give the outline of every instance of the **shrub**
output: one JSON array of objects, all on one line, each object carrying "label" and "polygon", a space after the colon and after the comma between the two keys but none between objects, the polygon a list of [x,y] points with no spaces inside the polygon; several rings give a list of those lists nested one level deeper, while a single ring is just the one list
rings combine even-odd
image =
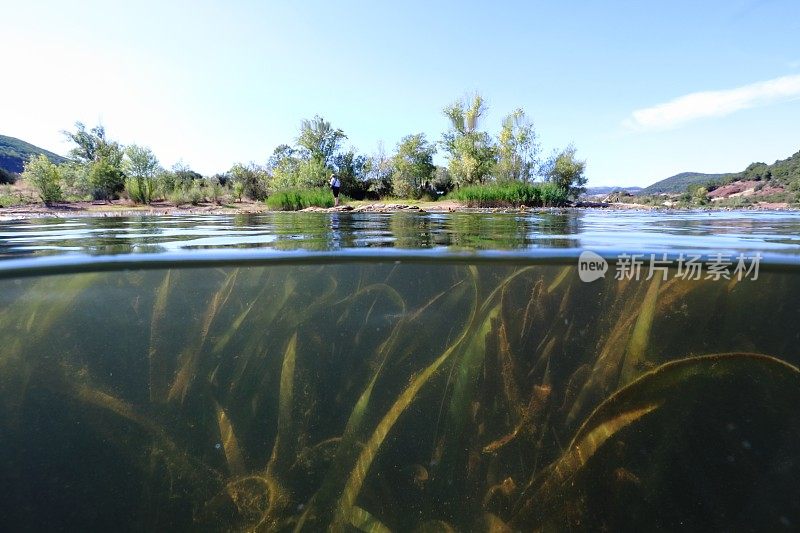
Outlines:
[{"label": "shrub", "polygon": [[224,188],[217,177],[205,178],[203,181],[206,191],[208,199],[215,204],[220,205],[223,194]]},{"label": "shrub", "polygon": [[554,207],[566,205],[568,200],[569,192],[552,183],[545,183],[540,186],[542,205],[548,207]]},{"label": "shrub", "polygon": [[197,205],[205,200],[205,195],[203,190],[199,181],[195,180],[188,189],[188,196],[189,202],[193,205]]},{"label": "shrub", "polygon": [[[317,188],[313,189],[286,189],[278,191],[265,200],[270,209],[288,211],[298,210],[313,206],[327,208],[334,206],[334,199],[330,190],[323,188]],[[350,200],[345,197],[340,195],[340,201]]]},{"label": "shrub", "polygon": [[126,178],[125,183],[125,189],[132,200],[137,203],[148,204],[152,201],[154,194],[155,186],[153,180],[148,178]]},{"label": "shrub", "polygon": [[237,202],[241,202],[242,198],[245,188],[244,184],[240,182],[233,182],[233,194]]},{"label": "shrub", "polygon": [[190,199],[188,194],[186,190],[179,186],[174,189],[167,192],[165,196],[167,200],[177,206],[186,204],[190,203]]},{"label": "shrub", "polygon": [[543,206],[542,190],[545,185],[539,186],[519,181],[507,182],[479,185],[465,186],[451,192],[448,197],[457,200],[462,201],[473,207],[515,207],[523,205],[530,206]]},{"label": "shrub", "polygon": [[27,181],[35,188],[41,199],[46,205],[60,200],[64,197],[60,183],[60,173],[57,165],[53,164],[45,155],[39,155],[38,157],[30,159],[24,166],[22,178]]},{"label": "shrub", "polygon": [[16,182],[17,176],[15,173],[6,170],[0,167],[0,184],[13,184]]}]

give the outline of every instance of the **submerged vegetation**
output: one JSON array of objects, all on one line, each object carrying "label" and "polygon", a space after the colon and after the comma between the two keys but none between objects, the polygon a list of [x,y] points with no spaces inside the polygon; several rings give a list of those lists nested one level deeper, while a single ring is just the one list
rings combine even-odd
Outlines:
[{"label": "submerged vegetation", "polygon": [[[380,262],[80,274],[0,282],[0,425],[4,439],[0,476],[16,482],[4,505],[6,524],[19,529],[57,523],[64,527],[98,529],[125,522],[131,529],[213,529],[283,531],[403,531],[603,529],[724,529],[797,523],[799,422],[794,414],[800,395],[795,339],[775,324],[796,324],[796,280],[776,273],[757,282],[660,280],[581,283],[573,266],[434,264]],[[762,296],[780,289],[784,306]],[[115,299],[96,297],[114,290]]]}]

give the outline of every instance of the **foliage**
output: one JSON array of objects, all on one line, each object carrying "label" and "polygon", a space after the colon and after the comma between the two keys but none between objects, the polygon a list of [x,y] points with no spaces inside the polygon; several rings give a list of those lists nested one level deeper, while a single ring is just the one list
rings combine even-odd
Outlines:
[{"label": "foliage", "polygon": [[548,180],[564,192],[567,198],[576,198],[585,191],[585,186],[587,179],[584,174],[587,162],[576,159],[576,150],[573,145],[569,145],[564,149],[559,152],[554,152],[551,156],[546,165],[545,174]]},{"label": "foliage", "polygon": [[465,202],[472,207],[518,207],[523,205],[531,207],[564,205],[566,198],[561,189],[549,183],[541,184],[535,184],[519,181],[507,181],[495,183],[460,187],[449,194],[449,198]]},{"label": "foliage", "polygon": [[334,163],[334,157],[342,141],[347,137],[341,129],[334,129],[331,124],[317,114],[312,120],[302,120],[300,133],[297,139],[297,143],[303,152],[303,159],[311,159],[331,169]]},{"label": "foliage", "polygon": [[36,190],[42,201],[47,204],[61,200],[63,196],[62,189],[60,183],[60,176],[58,166],[50,161],[45,155],[39,155],[26,163],[23,170],[22,179],[31,184]]},{"label": "foliage", "polygon": [[267,174],[262,168],[253,163],[246,165],[237,162],[228,172],[230,178],[234,184],[240,184],[241,190],[244,196],[252,200],[261,201],[267,197]]},{"label": "foliage", "polygon": [[145,204],[149,204],[154,197],[155,189],[155,181],[151,179],[136,178],[130,177],[125,179],[125,189],[130,199],[137,203]]},{"label": "foliage", "polygon": [[456,185],[468,185],[482,182],[492,174],[496,161],[496,149],[488,133],[477,130],[480,120],[487,110],[486,102],[479,94],[475,94],[471,100],[464,98],[446,107],[443,111],[444,115],[450,120],[451,128],[448,132],[444,133],[441,143],[447,155],[448,161],[448,168]]},{"label": "foliage", "polygon": [[94,162],[89,164],[88,177],[88,181],[91,188],[91,193],[93,198],[99,200],[106,200],[113,199],[120,191],[124,189],[125,181],[125,176],[121,169],[122,153],[118,145],[108,147]]},{"label": "foliage", "polygon": [[100,124],[88,132],[82,122],[76,122],[74,132],[64,131],[64,135],[75,145],[70,151],[71,158],[84,167],[85,184],[94,199],[113,199],[116,194],[124,189],[125,181],[125,176],[122,169],[123,149],[119,143],[107,139],[104,127]]},{"label": "foliage", "polygon": [[568,197],[566,191],[553,183],[546,182],[539,185],[541,193],[542,201],[542,205],[546,207],[557,207],[566,205],[568,201]]},{"label": "foliage", "polygon": [[792,189],[800,185],[800,151],[786,159],[777,161],[769,166],[764,163],[754,163],[750,165],[742,172],[734,176],[734,179],[765,181],[769,180],[771,183]]},{"label": "foliage", "polygon": [[131,199],[138,203],[151,203],[155,187],[154,179],[160,168],[159,162],[155,155],[149,148],[136,145],[131,145],[126,148],[123,163],[123,170],[127,176],[126,183],[126,188]]},{"label": "foliage", "polygon": [[352,148],[346,152],[338,154],[334,157],[334,164],[337,176],[340,180],[342,193],[351,198],[362,199],[364,198],[369,188],[369,184],[366,178],[366,172],[369,164],[369,160],[366,156],[358,154]]},{"label": "foliage", "polygon": [[13,187],[10,185],[0,185],[0,207],[9,207],[33,203],[37,200],[28,196],[18,187]]},{"label": "foliage", "polygon": [[436,195],[446,194],[454,189],[454,184],[449,171],[446,167],[437,166],[434,172],[432,186]]},{"label": "foliage", "polygon": [[686,191],[690,185],[702,185],[709,188],[715,184],[719,184],[728,180],[733,174],[707,174],[692,172],[684,172],[661,180],[641,190],[638,194],[645,195],[663,193],[680,193]]},{"label": "foliage", "polygon": [[437,147],[427,141],[423,133],[406,136],[401,140],[391,161],[394,170],[392,176],[393,194],[398,197],[409,198],[420,198],[423,192],[431,191],[431,182],[436,168],[432,159]]},{"label": "foliage", "polygon": [[538,163],[538,158],[540,149],[532,121],[526,117],[524,110],[520,108],[504,118],[501,131],[498,137],[497,154],[498,158],[494,173],[496,179],[503,181],[514,180],[528,181],[534,177]]},{"label": "foliage", "polygon": [[369,157],[365,165],[364,174],[364,178],[367,184],[367,191],[371,196],[380,197],[388,196],[392,191],[392,177],[393,169],[391,159],[386,154],[382,143],[379,143],[377,150],[373,155]]},{"label": "foliage", "polygon": [[187,190],[189,202],[193,205],[197,205],[205,200],[205,195],[201,185],[201,180],[195,180],[190,185]]},{"label": "foliage", "polygon": [[217,176],[214,176],[203,180],[203,185],[206,191],[207,197],[210,201],[218,205],[221,204],[224,192],[224,187]]},{"label": "foliage", "polygon": [[[275,210],[290,211],[294,211],[314,206],[316,207],[328,208],[334,206],[334,199],[330,190],[323,188],[314,188],[312,189],[288,189],[280,190],[274,193],[267,198],[266,203],[269,208]],[[347,198],[340,196],[341,201],[347,201]]]},{"label": "foliage", "polygon": [[241,202],[244,191],[244,184],[240,182],[233,182],[232,190],[236,201]]},{"label": "foliage", "polygon": [[0,184],[12,184],[16,182],[17,177],[18,177],[16,173],[7,170],[3,168],[0,168]]}]

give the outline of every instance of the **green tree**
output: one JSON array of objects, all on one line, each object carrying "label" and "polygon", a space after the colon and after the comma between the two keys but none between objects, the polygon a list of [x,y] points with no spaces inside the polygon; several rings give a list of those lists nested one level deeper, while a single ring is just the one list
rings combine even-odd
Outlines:
[{"label": "green tree", "polygon": [[124,188],[125,176],[122,169],[123,149],[120,144],[107,138],[104,127],[99,125],[88,132],[82,122],[75,122],[76,132],[64,131],[65,136],[75,145],[70,151],[70,155],[76,162],[84,167],[83,175],[86,177],[82,184],[89,189],[94,199],[111,199]]},{"label": "green tree", "polygon": [[430,188],[430,184],[436,168],[432,161],[433,156],[436,151],[435,146],[428,142],[423,133],[405,136],[399,143],[392,159],[393,172],[392,177],[392,188],[394,196],[419,198],[426,188]]},{"label": "green tree", "polygon": [[160,169],[158,160],[154,153],[148,148],[139,146],[134,144],[129,146],[125,150],[125,154],[123,162],[123,170],[127,176],[126,183],[126,189],[133,200],[140,203],[151,203],[155,187],[155,178]]},{"label": "green tree", "polygon": [[485,100],[477,93],[472,99],[464,98],[446,107],[443,112],[450,122],[451,129],[443,134],[442,145],[447,154],[449,170],[455,185],[463,185],[481,183],[491,175],[496,161],[496,149],[489,134],[478,130],[480,119],[485,115],[487,108]]},{"label": "green tree", "polygon": [[76,132],[63,131],[62,133],[75,145],[70,151],[69,154],[71,158],[79,162],[88,164],[93,162],[98,158],[101,147],[107,143],[104,126],[99,125],[87,131],[85,125],[79,121],[75,123]]},{"label": "green tree", "polygon": [[269,188],[273,191],[283,189],[296,187],[298,179],[299,169],[302,160],[298,157],[297,150],[286,144],[281,144],[274,150],[267,163],[267,171],[269,175],[268,182]]},{"label": "green tree", "polygon": [[352,148],[346,152],[338,154],[334,157],[334,164],[337,175],[340,180],[342,193],[351,198],[358,199],[363,199],[368,189],[368,183],[366,179],[366,172],[369,160],[366,156],[358,154]]},{"label": "green tree", "polygon": [[584,174],[586,167],[586,162],[577,159],[575,147],[571,144],[559,152],[554,152],[551,156],[546,165],[545,175],[547,179],[563,192],[568,199],[574,199],[584,192],[587,179]]},{"label": "green tree", "polygon": [[342,141],[347,138],[342,129],[334,129],[330,124],[317,114],[312,120],[302,120],[300,132],[297,142],[303,152],[303,159],[310,159],[320,162],[328,168],[333,168],[335,154],[337,152]]},{"label": "green tree", "polygon": [[62,199],[63,195],[60,183],[60,175],[58,166],[53,163],[44,155],[40,155],[25,163],[21,177],[35,188],[42,201],[47,205]]},{"label": "green tree", "polygon": [[264,169],[253,163],[246,165],[237,163],[230,169],[228,173],[234,185],[234,191],[242,190],[243,195],[253,200],[261,201],[267,198],[267,175]]},{"label": "green tree", "polygon": [[124,189],[125,176],[122,170],[123,151],[120,145],[115,142],[103,145],[98,151],[95,161],[90,164],[88,173],[89,183],[91,187],[91,193],[94,199],[108,200],[115,198],[117,194]]},{"label": "green tree", "polygon": [[495,169],[495,177],[501,181],[519,180],[530,181],[535,174],[540,150],[536,133],[532,122],[525,114],[524,110],[520,108],[504,118],[498,139],[497,152],[498,159]]}]

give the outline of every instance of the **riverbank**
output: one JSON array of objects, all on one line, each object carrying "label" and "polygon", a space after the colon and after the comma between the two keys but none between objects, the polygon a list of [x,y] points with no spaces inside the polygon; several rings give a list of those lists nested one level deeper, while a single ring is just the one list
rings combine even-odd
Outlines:
[{"label": "riverbank", "polygon": [[[215,214],[233,215],[242,214],[256,214],[272,212],[267,205],[262,202],[243,200],[239,202],[219,204],[211,203],[201,203],[197,205],[178,205],[168,202],[155,202],[149,205],[139,205],[127,200],[115,200],[107,202],[95,202],[85,201],[60,203],[49,206],[42,204],[25,204],[7,207],[0,207],[0,220],[8,220],[38,218],[63,218],[80,216],[97,217],[172,216]],[[598,209],[628,211],[632,210],[649,211],[672,211],[678,208],[631,203],[580,202],[574,206],[557,208],[529,208],[524,206],[517,208],[475,208],[454,200],[426,201],[355,201],[333,208],[321,208],[313,207],[305,209],[301,212],[364,212],[377,213],[410,212],[446,213],[459,212],[476,212],[481,213],[504,212],[517,213],[535,211],[556,211],[574,209]],[[693,209],[697,211],[729,211],[733,210],[766,211],[794,210],[787,203],[765,203],[743,208],[734,208],[709,206]]]}]

